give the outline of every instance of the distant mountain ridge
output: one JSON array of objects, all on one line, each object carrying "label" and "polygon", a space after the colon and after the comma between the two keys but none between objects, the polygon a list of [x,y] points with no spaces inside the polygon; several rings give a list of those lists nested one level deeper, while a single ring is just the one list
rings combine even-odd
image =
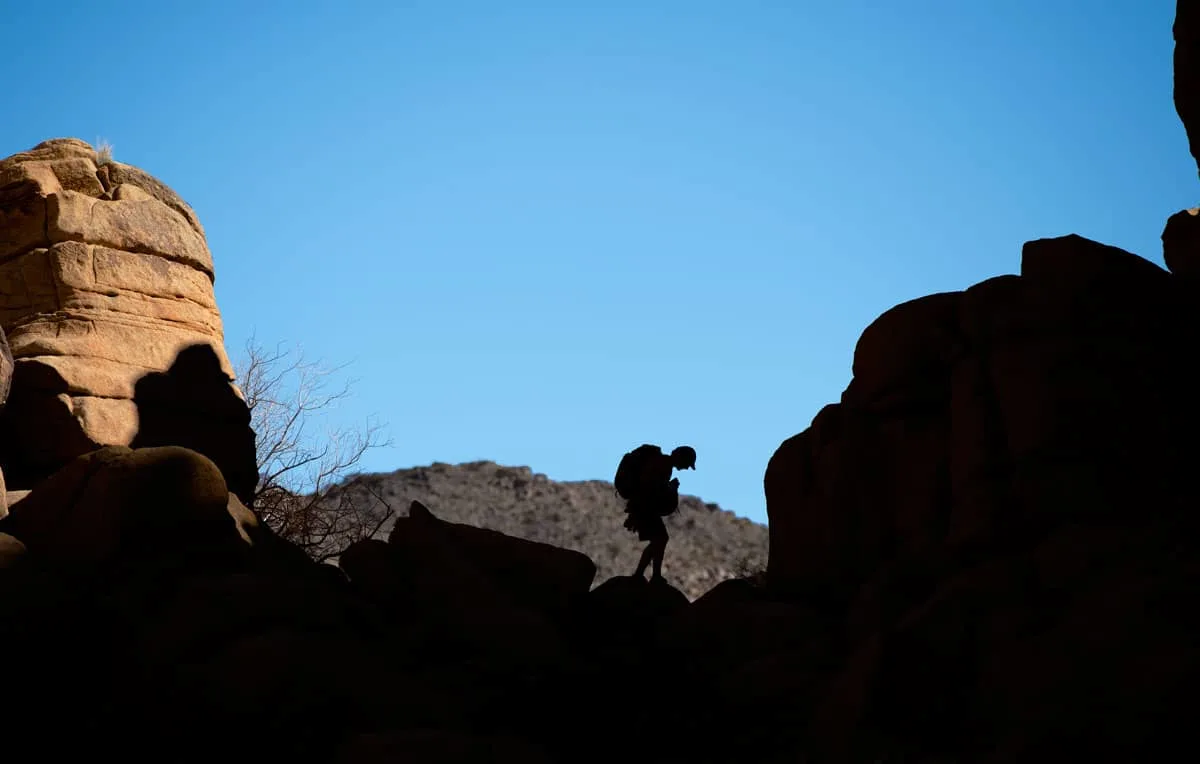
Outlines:
[{"label": "distant mountain ridge", "polygon": [[[423,503],[442,519],[496,530],[507,534],[580,551],[597,563],[597,585],[612,576],[632,574],[645,544],[624,528],[623,504],[608,481],[555,481],[524,466],[504,466],[486,460],[455,465],[440,463],[382,473],[365,473],[352,476],[343,485],[359,501],[373,505],[377,494],[402,516],[413,499]],[[682,495],[679,510],[666,520],[671,537],[663,569],[666,579],[693,599],[721,581],[766,567],[768,528],[693,496]],[[390,524],[379,535],[386,537]]]}]

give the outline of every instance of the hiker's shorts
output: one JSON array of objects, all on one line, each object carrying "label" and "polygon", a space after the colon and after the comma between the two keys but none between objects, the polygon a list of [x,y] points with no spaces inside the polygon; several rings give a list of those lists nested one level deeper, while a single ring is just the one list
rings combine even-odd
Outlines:
[{"label": "hiker's shorts", "polygon": [[636,532],[640,541],[660,541],[669,538],[663,518],[655,513],[630,513],[625,524],[626,528]]}]

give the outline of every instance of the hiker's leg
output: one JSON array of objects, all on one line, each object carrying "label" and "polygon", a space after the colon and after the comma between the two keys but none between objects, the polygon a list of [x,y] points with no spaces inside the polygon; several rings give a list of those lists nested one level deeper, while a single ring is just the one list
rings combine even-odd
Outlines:
[{"label": "hiker's leg", "polygon": [[653,550],[653,574],[652,579],[662,579],[662,565],[665,554],[665,550],[669,537],[664,533],[653,541],[647,548],[648,552]]},{"label": "hiker's leg", "polygon": [[643,550],[634,576],[640,578],[644,579],[646,569],[651,562],[654,551],[655,544],[652,542]]}]

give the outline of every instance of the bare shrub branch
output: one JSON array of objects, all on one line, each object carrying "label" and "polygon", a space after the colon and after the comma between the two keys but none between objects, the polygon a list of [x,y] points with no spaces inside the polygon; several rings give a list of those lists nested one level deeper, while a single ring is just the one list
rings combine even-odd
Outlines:
[{"label": "bare shrub branch", "polygon": [[259,482],[253,504],[258,516],[283,538],[301,547],[315,560],[322,562],[338,556],[351,543],[377,534],[394,513],[390,505],[366,485],[376,500],[368,506],[340,486],[369,450],[392,444],[383,434],[383,425],[370,419],[360,428],[335,427],[317,435],[310,432],[314,419],[326,414],[351,393],[352,379],[329,391],[329,382],[344,366],[328,368],[305,359],[301,350],[284,350],[281,344],[269,351],[251,337],[236,368],[237,383],[250,410],[252,426],[256,434]]}]

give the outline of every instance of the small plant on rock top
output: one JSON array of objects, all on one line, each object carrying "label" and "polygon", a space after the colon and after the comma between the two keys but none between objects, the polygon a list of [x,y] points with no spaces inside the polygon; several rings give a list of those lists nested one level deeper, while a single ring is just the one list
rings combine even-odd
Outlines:
[{"label": "small plant on rock top", "polygon": [[95,159],[97,166],[103,166],[113,162],[113,145],[104,139],[98,139],[95,150],[96,152],[96,157]]}]

